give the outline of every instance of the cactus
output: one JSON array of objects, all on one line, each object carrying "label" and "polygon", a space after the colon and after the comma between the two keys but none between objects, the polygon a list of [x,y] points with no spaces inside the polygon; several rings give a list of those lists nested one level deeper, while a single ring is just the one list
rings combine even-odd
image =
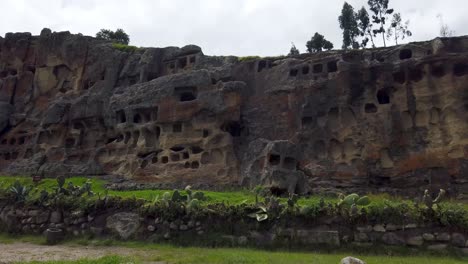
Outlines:
[{"label": "cactus", "polygon": [[10,186],[10,191],[13,195],[16,202],[24,202],[26,199],[29,193],[30,189],[25,186],[23,186],[17,179],[11,187]]},{"label": "cactus", "polygon": [[179,191],[177,190],[175,190],[172,195],[171,201],[172,200],[174,202],[180,202],[182,199],[182,197]]},{"label": "cactus", "polygon": [[203,192],[198,191],[194,193],[193,192],[192,198],[201,201],[205,200],[205,196]]},{"label": "cactus", "polygon": [[423,196],[422,201],[427,207],[428,209],[432,210],[436,209],[433,207],[439,207],[439,205],[442,201],[445,196],[446,191],[444,189],[440,189],[438,194],[436,198],[433,200],[429,193],[430,192],[426,189]]},{"label": "cactus", "polygon": [[289,208],[293,208],[296,206],[298,199],[298,198],[297,194],[289,194],[289,195],[287,203]]},{"label": "cactus", "polygon": [[192,193],[191,186],[189,185],[185,187],[185,190],[187,194],[187,202],[189,203],[192,199]]},{"label": "cactus", "polygon": [[263,206],[259,206],[258,208],[259,210],[257,212],[249,214],[248,216],[252,218],[254,218],[259,222],[260,222],[264,221],[268,219],[267,208]]},{"label": "cactus", "polygon": [[188,213],[193,212],[199,209],[200,207],[200,203],[198,199],[193,199],[187,204],[187,208],[186,206]]},{"label": "cactus", "polygon": [[370,197],[364,196],[360,197],[358,194],[354,193],[346,196],[345,196],[342,194],[341,193],[339,197],[340,201],[338,202],[338,206],[344,206],[350,208],[351,208],[354,206],[366,206],[370,204],[371,202],[369,198]]}]

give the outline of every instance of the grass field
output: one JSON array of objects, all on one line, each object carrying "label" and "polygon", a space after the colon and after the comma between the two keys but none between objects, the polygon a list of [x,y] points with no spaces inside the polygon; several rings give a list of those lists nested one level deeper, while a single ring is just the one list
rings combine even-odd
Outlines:
[{"label": "grass field", "polygon": [[[77,261],[60,261],[38,262],[28,262],[31,263],[71,263],[82,264],[95,263],[99,264],[144,263],[154,263],[160,261],[167,263],[179,264],[186,263],[224,263],[228,264],[241,263],[261,263],[295,264],[308,263],[319,264],[338,263],[343,257],[352,256],[365,260],[367,264],[457,264],[468,263],[468,258],[459,258],[452,256],[441,256],[433,255],[429,252],[415,253],[408,250],[394,248],[382,249],[383,253],[375,254],[340,252],[327,253],[321,252],[316,252],[313,248],[308,252],[271,251],[252,249],[226,248],[220,248],[178,247],[170,245],[164,245],[141,242],[126,242],[110,240],[90,240],[81,239],[77,240],[69,240],[63,244],[72,248],[97,246],[103,247],[115,247],[118,255],[118,248],[128,248],[136,250],[135,256],[126,256],[124,257],[116,255],[106,256],[99,259],[84,259]],[[26,242],[36,244],[44,244],[44,238],[31,236],[17,237],[12,237],[5,235],[0,235],[0,243],[9,243]]]},{"label": "grass field", "polygon": [[[306,253],[263,252],[247,250],[223,249],[216,250],[210,249],[188,248],[190,249],[166,249],[158,250],[158,257],[143,260],[131,257],[108,256],[95,260],[85,259],[74,261],[57,261],[35,262],[26,262],[29,263],[54,264],[106,264],[157,263],[157,261],[165,261],[159,263],[182,264],[202,264],[209,263],[232,264],[339,264],[341,259],[347,255],[334,255]],[[450,258],[436,257],[401,257],[379,256],[359,256],[369,264],[465,264],[467,260],[458,260]]]}]

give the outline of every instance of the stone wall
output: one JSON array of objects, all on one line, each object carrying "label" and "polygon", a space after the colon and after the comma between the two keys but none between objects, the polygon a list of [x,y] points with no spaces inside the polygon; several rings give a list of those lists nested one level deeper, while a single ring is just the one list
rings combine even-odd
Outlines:
[{"label": "stone wall", "polygon": [[200,244],[218,246],[251,246],[262,247],[315,248],[319,246],[335,248],[342,246],[372,247],[377,245],[400,246],[406,246],[411,248],[444,251],[448,249],[454,249],[468,255],[468,230],[458,227],[446,227],[433,224],[408,223],[404,224],[382,223],[371,222],[358,224],[353,224],[337,217],[319,217],[313,221],[305,219],[270,220],[266,222],[258,223],[253,219],[246,217],[234,220],[207,217],[203,218],[186,216],[180,219],[169,220],[157,215],[112,209],[91,213],[83,211],[70,211],[52,210],[41,208],[28,208],[8,206],[3,206],[0,210],[0,231],[5,231],[24,234],[43,234],[47,228],[57,228],[62,229],[67,237],[92,236],[99,238],[112,237],[123,239],[143,240],[157,242],[175,242],[187,245]]},{"label": "stone wall", "polygon": [[393,47],[365,50],[335,51],[289,57],[267,58],[243,61],[235,57],[217,57],[204,55],[199,47],[191,45],[181,48],[141,48],[133,52],[124,52],[114,48],[111,43],[89,37],[44,29],[39,37],[26,33],[10,33],[0,40],[0,170],[2,174],[87,175],[116,175],[140,181],[180,187],[190,184],[199,188],[266,185],[294,192],[345,191],[380,191],[416,194],[427,188],[432,190],[447,189],[449,194],[456,196],[468,193],[468,109],[466,84],[468,80],[468,37],[445,38]]}]

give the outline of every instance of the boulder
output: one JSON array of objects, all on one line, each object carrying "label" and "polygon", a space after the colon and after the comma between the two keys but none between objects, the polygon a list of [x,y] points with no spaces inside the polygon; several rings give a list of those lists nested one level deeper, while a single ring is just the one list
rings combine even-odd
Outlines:
[{"label": "boulder", "polygon": [[465,245],[465,236],[462,234],[458,233],[454,233],[452,234],[451,243],[452,245],[458,247],[464,247]]},{"label": "boulder", "polygon": [[138,230],[140,226],[140,218],[138,214],[129,212],[120,212],[107,217],[106,222],[106,228],[112,232],[118,234],[121,239],[127,239],[134,235]]},{"label": "boulder", "polygon": [[413,246],[422,246],[424,242],[424,238],[421,236],[414,236],[407,238],[406,242],[408,244],[406,245]]},{"label": "boulder", "polygon": [[357,258],[348,256],[348,257],[343,258],[340,262],[340,264],[365,264],[367,263]]},{"label": "boulder", "polygon": [[382,236],[382,240],[385,244],[390,245],[404,245],[405,243],[404,239],[395,233],[391,232],[387,233],[386,233]]}]

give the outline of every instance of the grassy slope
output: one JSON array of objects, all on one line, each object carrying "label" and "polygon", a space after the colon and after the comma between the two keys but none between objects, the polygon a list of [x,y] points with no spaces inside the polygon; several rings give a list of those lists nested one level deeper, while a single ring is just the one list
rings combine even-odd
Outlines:
[{"label": "grassy slope", "polygon": [[[243,202],[252,203],[255,201],[255,196],[250,190],[239,190],[235,191],[218,192],[210,191],[203,191],[207,198],[207,202],[224,202],[227,204],[239,204]],[[161,197],[167,191],[171,192],[174,190],[147,190],[125,191],[119,191],[109,190],[108,193],[110,195],[128,198],[135,196],[137,198],[142,198],[151,201],[157,196]],[[33,185],[32,179],[29,177],[0,176],[0,188],[4,188],[12,184],[18,179],[23,185]],[[404,201],[398,197],[393,197],[386,194],[380,194],[378,195],[369,195],[373,205],[383,205],[387,200],[396,201]],[[103,194],[106,190],[104,186],[106,182],[104,180],[97,178],[91,178],[93,192]],[[57,181],[54,179],[43,179],[36,187],[40,189],[46,188],[47,190],[52,191],[57,185]],[[306,198],[300,198],[298,204],[302,206],[309,204],[318,204],[322,197],[317,195]],[[76,185],[81,185],[89,179],[85,177],[73,177],[66,180],[66,184],[71,181]],[[336,202],[337,198],[323,197],[326,202]],[[468,203],[464,202],[463,205],[468,211]],[[408,205],[412,206],[412,201],[407,201]],[[458,200],[457,203],[461,203]]]}]

